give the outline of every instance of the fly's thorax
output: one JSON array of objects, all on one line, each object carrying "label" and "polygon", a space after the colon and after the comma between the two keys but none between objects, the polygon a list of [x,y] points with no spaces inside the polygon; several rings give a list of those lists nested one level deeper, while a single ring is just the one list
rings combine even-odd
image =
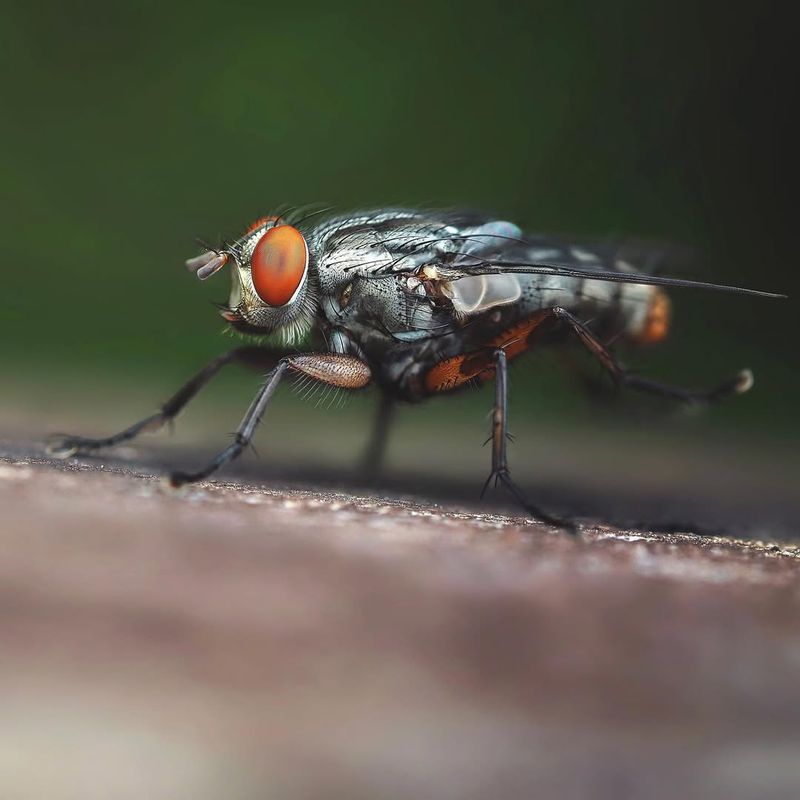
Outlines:
[{"label": "fly's thorax", "polygon": [[346,330],[351,340],[357,341],[368,350],[381,350],[394,343],[429,335],[433,311],[427,303],[419,302],[402,289],[402,279],[396,276],[367,276],[350,274],[346,281],[333,284],[337,291],[329,292],[321,291],[320,304],[324,315],[332,328]]},{"label": "fly's thorax", "polygon": [[350,338],[368,349],[383,348],[389,343],[429,335],[433,313],[430,305],[425,298],[415,297],[407,290],[405,273],[392,274],[392,267],[398,256],[389,251],[374,231],[365,230],[336,236],[329,234],[319,244],[316,265],[316,277],[319,287],[321,308],[331,326],[347,330]]},{"label": "fly's thorax", "polygon": [[335,238],[329,235],[312,241],[312,247],[316,255],[315,262],[320,290],[325,294],[335,296],[340,294],[359,276],[373,273],[379,270],[391,268],[393,256],[382,244],[375,232],[367,230],[359,233]]}]

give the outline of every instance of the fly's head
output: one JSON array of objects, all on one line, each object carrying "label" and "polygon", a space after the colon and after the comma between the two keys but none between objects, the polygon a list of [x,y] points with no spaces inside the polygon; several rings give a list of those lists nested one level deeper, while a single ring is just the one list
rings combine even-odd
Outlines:
[{"label": "fly's head", "polygon": [[260,335],[279,334],[286,343],[291,343],[305,336],[313,321],[315,305],[313,286],[309,273],[310,252],[306,239],[299,229],[286,223],[280,217],[265,217],[254,222],[240,239],[217,249],[212,249],[186,262],[187,268],[196,273],[199,279],[205,280],[227,265],[231,271],[231,291],[227,305],[220,306],[220,314],[235,329],[244,333]]}]

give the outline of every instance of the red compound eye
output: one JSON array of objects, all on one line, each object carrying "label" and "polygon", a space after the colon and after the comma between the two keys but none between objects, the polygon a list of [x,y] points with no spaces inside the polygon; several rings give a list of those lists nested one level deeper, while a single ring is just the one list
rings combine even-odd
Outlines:
[{"label": "red compound eye", "polygon": [[251,261],[251,270],[253,285],[260,298],[270,306],[283,306],[290,302],[305,278],[308,264],[308,248],[303,236],[297,229],[289,225],[281,225],[268,230],[259,240],[254,250]]}]

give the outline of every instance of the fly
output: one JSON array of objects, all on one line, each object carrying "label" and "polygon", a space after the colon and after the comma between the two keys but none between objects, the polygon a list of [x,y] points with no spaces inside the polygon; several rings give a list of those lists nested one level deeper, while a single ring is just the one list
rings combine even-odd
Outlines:
[{"label": "fly", "polygon": [[[99,451],[160,427],[174,418],[226,364],[254,364],[268,372],[230,444],[196,472],[173,472],[169,482],[175,487],[205,479],[247,448],[278,385],[290,372],[317,383],[354,391],[376,384],[382,396],[367,460],[370,470],[376,470],[382,457],[392,408],[396,402],[416,402],[484,381],[495,380],[491,471],[483,489],[501,484],[530,515],[546,523],[574,530],[574,523],[547,512],[530,502],[512,479],[507,459],[508,397],[508,362],[534,347],[572,339],[584,347],[620,386],[691,404],[707,404],[750,389],[754,379],[747,369],[707,391],[695,391],[644,379],[624,369],[607,342],[622,340],[643,346],[664,339],[670,328],[670,303],[665,287],[691,287],[773,298],[784,295],[640,273],[611,247],[584,247],[544,236],[524,234],[516,224],[471,213],[382,209],[319,220],[285,214],[259,218],[236,240],[187,260],[187,268],[203,281],[228,266],[232,281],[229,299],[219,312],[235,331],[281,341],[281,345],[240,346],[216,358],[181,387],[156,413],[105,439],[62,435],[51,440],[48,452],[62,458]],[[307,352],[298,352],[299,343],[312,342]]]}]

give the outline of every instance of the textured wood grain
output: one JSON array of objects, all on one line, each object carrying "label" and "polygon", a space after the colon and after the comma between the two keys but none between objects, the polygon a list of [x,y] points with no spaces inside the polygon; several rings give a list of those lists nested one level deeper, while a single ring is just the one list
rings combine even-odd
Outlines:
[{"label": "textured wood grain", "polygon": [[475,512],[396,496],[286,488],[242,479],[169,492],[149,470],[100,461],[54,465],[18,449],[0,461],[0,647],[0,796],[7,798],[623,798],[784,798],[798,794],[800,732],[800,551],[793,545],[591,526],[575,539],[509,514]]}]

